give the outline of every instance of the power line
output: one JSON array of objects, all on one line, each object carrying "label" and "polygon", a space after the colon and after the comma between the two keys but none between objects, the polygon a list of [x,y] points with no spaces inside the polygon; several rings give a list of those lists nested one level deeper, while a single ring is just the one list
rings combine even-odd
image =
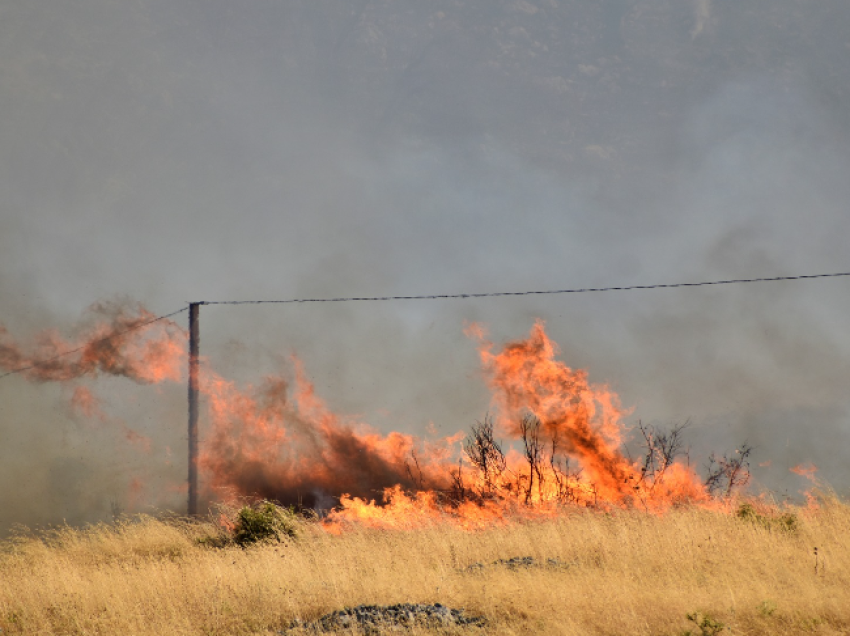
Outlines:
[{"label": "power line", "polygon": [[699,282],[610,287],[508,292],[476,293],[425,295],[357,297],[311,298],[279,300],[210,301],[197,302],[201,305],[236,305],[259,304],[277,304],[372,301],[428,300],[447,299],[462,299],[496,297],[546,295],[639,290],[712,286],[734,284],[766,282],[804,280],[850,276],[850,272],[774,277],[766,278],[735,279]]},{"label": "power line", "polygon": [[[190,305],[242,305],[316,303],[393,301],[413,300],[467,299],[476,298],[528,296],[642,290],[697,287],[766,282],[807,280],[850,276],[850,272],[772,277],[661,284],[551,290],[541,290],[505,292],[389,296],[317,298],[308,298],[277,300],[207,301],[194,302]],[[118,333],[99,339],[28,366],[10,370],[0,376],[0,379],[42,366],[52,361],[78,352],[93,344],[107,341],[179,314],[189,309],[189,305],[178,310],[149,320]]]},{"label": "power line", "polygon": [[63,352],[52,357],[39,361],[34,364],[24,367],[17,368],[0,375],[0,379],[15,374],[40,367],[60,358],[79,352],[94,344],[102,343],[145,327],[162,320],[170,318],[187,310],[187,306],[165,315],[159,316],[124,330],[90,342],[71,350]]}]

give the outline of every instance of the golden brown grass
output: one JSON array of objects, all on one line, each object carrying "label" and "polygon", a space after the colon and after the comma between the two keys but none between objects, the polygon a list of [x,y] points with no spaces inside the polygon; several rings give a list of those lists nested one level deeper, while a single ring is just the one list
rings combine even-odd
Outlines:
[{"label": "golden brown grass", "polygon": [[[850,506],[826,497],[817,511],[797,510],[800,526],[791,533],[742,520],[730,514],[681,509],[660,517],[634,512],[623,513],[575,512],[546,522],[521,523],[470,533],[445,525],[410,531],[354,531],[335,537],[313,525],[306,525],[297,543],[222,549],[199,546],[196,539],[211,531],[211,526],[145,519],[82,530],[67,529],[5,541],[0,547],[0,628],[3,634],[268,634],[286,628],[294,617],[310,620],[344,606],[407,602],[440,603],[488,618],[486,629],[468,628],[466,632],[491,634],[660,635],[701,634],[700,629],[685,619],[689,612],[703,612],[740,634],[850,634]],[[466,566],[519,556],[558,559],[569,567],[519,569],[491,566],[471,574]],[[817,572],[814,548],[819,552]]]}]

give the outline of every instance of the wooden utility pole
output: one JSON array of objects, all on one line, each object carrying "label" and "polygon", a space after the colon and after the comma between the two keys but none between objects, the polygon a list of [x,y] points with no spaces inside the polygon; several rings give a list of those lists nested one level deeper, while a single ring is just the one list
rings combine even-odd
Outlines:
[{"label": "wooden utility pole", "polygon": [[198,429],[199,367],[199,308],[202,303],[189,303],[189,349],[188,424],[188,516],[194,516],[198,515],[198,476],[197,472],[198,450]]}]

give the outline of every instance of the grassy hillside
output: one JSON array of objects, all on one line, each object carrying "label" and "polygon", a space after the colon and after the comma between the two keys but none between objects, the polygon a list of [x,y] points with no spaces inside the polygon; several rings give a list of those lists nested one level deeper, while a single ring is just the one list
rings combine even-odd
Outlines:
[{"label": "grassy hillside", "polygon": [[[147,518],[79,530],[66,528],[38,536],[24,535],[3,543],[0,558],[0,628],[3,634],[261,634],[287,629],[293,619],[313,620],[333,610],[360,604],[438,603],[486,618],[487,628],[467,627],[463,633],[514,634],[719,634],[721,624],[740,634],[837,634],[850,632],[850,506],[830,498],[822,501],[819,508],[793,509],[797,524],[790,528],[768,510],[746,516],[686,508],[660,516],[636,512],[573,511],[543,522],[518,522],[470,533],[444,523],[409,531],[353,530],[334,537],[317,523],[302,523],[297,540],[247,547],[211,547],[198,541],[217,532],[214,524],[165,521]],[[498,563],[516,557],[534,557],[532,565]]]}]

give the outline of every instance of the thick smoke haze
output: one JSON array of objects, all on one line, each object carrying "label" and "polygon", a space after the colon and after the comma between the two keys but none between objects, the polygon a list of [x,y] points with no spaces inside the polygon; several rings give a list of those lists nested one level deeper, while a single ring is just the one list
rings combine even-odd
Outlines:
[{"label": "thick smoke haze", "polygon": [[[850,5],[846,1],[674,0],[441,0],[141,1],[87,0],[64,4],[37,0],[0,5],[0,323],[23,342],[49,327],[73,339],[93,319],[86,309],[98,301],[141,302],[153,312],[170,313],[189,301],[478,292],[643,284],[847,271],[846,238],[850,232]],[[755,446],[756,485],[794,496],[809,483],[788,469],[812,461],[840,492],[850,484],[842,450],[850,439],[848,384],[850,281],[830,279],[714,288],[451,301],[201,308],[202,351],[215,371],[240,383],[260,384],[267,374],[293,375],[289,354],[296,353],[327,405],[385,431],[449,435],[480,420],[490,405],[475,345],[462,332],[469,321],[485,323],[496,343],[523,337],[540,317],[569,367],[588,369],[592,382],[606,382],[632,410],[627,422],[691,423],[692,462],[747,441]],[[10,376],[0,382],[0,533],[13,525],[95,521],[115,512],[185,507],[186,387],[137,385],[117,377],[83,382],[103,402],[96,411],[81,409],[69,387]]]}]

